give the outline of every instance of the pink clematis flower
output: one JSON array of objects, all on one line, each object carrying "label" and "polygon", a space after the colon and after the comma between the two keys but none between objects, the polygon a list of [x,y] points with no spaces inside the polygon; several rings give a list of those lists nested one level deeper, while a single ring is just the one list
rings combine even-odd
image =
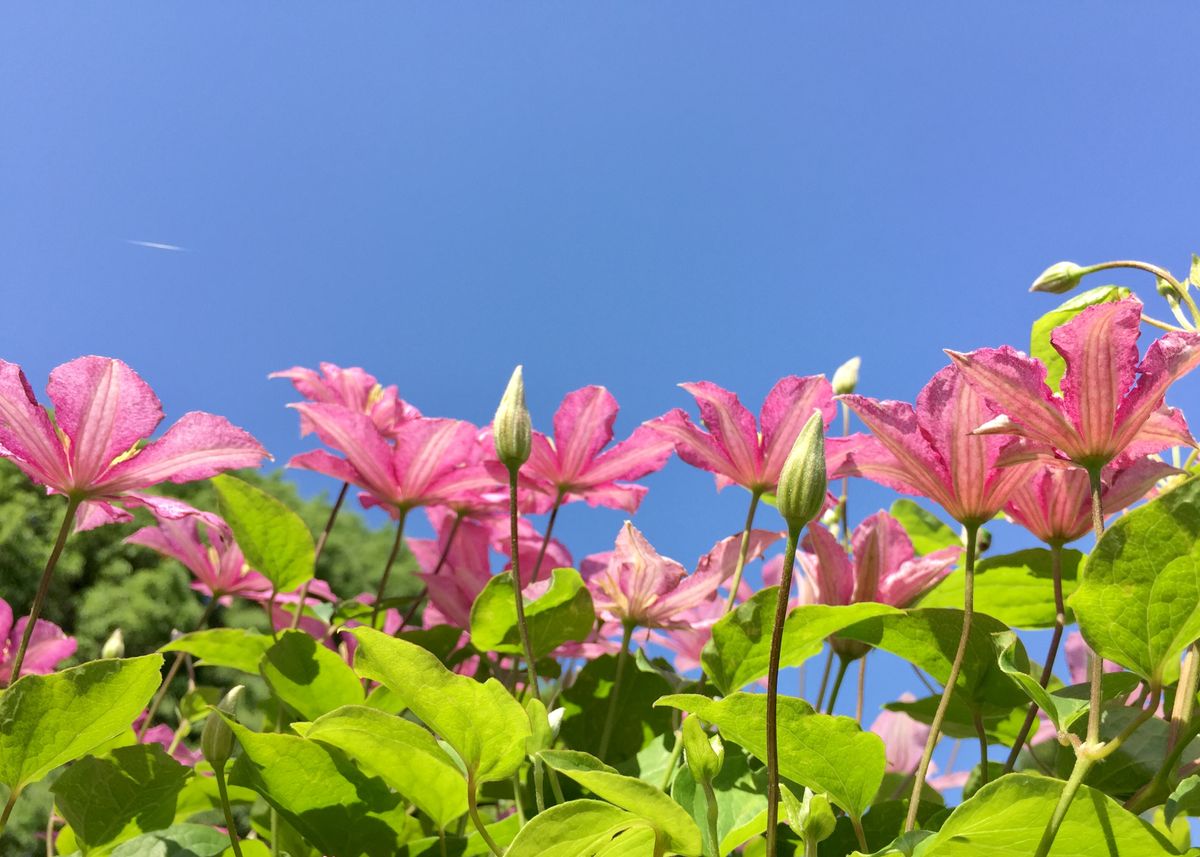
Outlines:
[{"label": "pink clematis flower", "polygon": [[[605,451],[613,436],[613,426],[619,409],[615,398],[603,386],[588,386],[567,394],[554,416],[554,439],[533,431],[531,455],[521,470],[521,487],[525,489],[522,506],[525,512],[540,513],[548,511],[556,504],[582,500],[594,507],[601,506],[634,513],[648,489],[629,483],[661,469],[675,447],[671,440],[645,426],[637,428],[630,437]],[[490,468],[499,481],[507,482],[507,470],[497,462]]]},{"label": "pink clematis flower", "polygon": [[288,466],[320,472],[364,489],[359,501],[366,507],[384,506],[393,517],[414,507],[449,503],[462,495],[493,488],[495,483],[483,465],[470,463],[478,445],[476,428],[465,421],[422,417],[406,421],[395,429],[395,446],[390,445],[368,416],[339,405],[319,403],[300,403],[292,406],[302,413],[322,441],[345,455],[344,459],[323,450],[316,450],[293,457]]},{"label": "pink clematis flower", "polygon": [[826,428],[837,413],[832,388],[824,376],[788,376],[779,381],[768,394],[762,407],[757,426],[754,417],[741,403],[736,395],[710,382],[687,383],[679,385],[696,398],[705,431],[694,425],[684,409],[676,409],[645,424],[673,442],[680,457],[689,464],[714,473],[718,490],[734,483],[758,493],[775,491],[783,464],[798,434],[814,410],[821,411]]},{"label": "pink clematis flower", "polygon": [[[1089,534],[1092,529],[1092,510],[1089,478],[1083,470],[1058,464],[1044,464],[1017,487],[1005,508],[1006,515],[1044,543],[1063,545]],[[1178,471],[1169,464],[1151,456],[1135,457],[1124,452],[1102,470],[1102,508],[1106,514],[1115,513],[1143,499],[1158,481]]]},{"label": "pink clematis flower", "polygon": [[129,512],[112,504],[149,506],[164,514],[183,514],[177,501],[143,495],[140,490],[165,481],[179,483],[205,479],[225,470],[258,466],[268,454],[253,436],[221,417],[197,411],[186,414],[158,440],[142,446],[164,417],[158,397],[135,372],[119,360],[88,355],[59,366],[51,372],[47,392],[54,407],[54,419],[38,404],[20,366],[0,360],[0,456],[11,460],[34,481],[81,503],[74,528],[79,531],[114,522],[133,520]]},{"label": "pink clematis flower", "polygon": [[177,762],[188,767],[193,767],[204,758],[202,752],[188,748],[181,740],[172,752],[171,746],[175,741],[174,729],[166,724],[161,724],[148,728],[143,733],[142,729],[147,712],[143,711],[133,723],[132,728],[135,735],[140,735],[138,743],[145,744],[158,744]]},{"label": "pink clematis flower", "polygon": [[998,414],[976,427],[977,433],[1017,435],[1029,443],[1013,449],[1014,457],[1040,456],[1065,458],[1086,470],[1101,468],[1123,452],[1141,456],[1175,445],[1196,446],[1181,413],[1164,405],[1167,387],[1200,363],[1200,333],[1170,332],[1153,342],[1140,364],[1137,350],[1142,304],[1133,298],[1092,306],[1051,333],[1051,343],[1067,363],[1060,397],[1048,388],[1044,364],[1010,347],[982,349],[966,354],[947,352],[971,384],[997,407]]},{"label": "pink clematis flower", "polygon": [[[308,401],[340,405],[367,415],[383,434],[391,436],[398,425],[421,415],[417,409],[399,397],[395,385],[383,387],[374,376],[359,367],[343,368],[328,362],[321,362],[320,372],[299,366],[269,374],[267,378],[285,378],[291,380],[296,390]],[[301,416],[302,435],[315,430],[302,411]]]},{"label": "pink clematis flower", "polygon": [[[523,588],[528,586],[545,537],[526,518],[519,518],[518,523],[518,548]],[[558,539],[551,538],[546,547],[545,555],[542,560],[542,568],[549,570],[560,568],[573,568],[574,563],[571,553]],[[511,554],[511,536],[508,521],[497,523],[493,530],[493,547],[499,553],[508,558],[508,562],[500,571],[509,573],[512,569]],[[543,581],[550,575],[540,575]]]},{"label": "pink clematis flower", "polygon": [[[1071,684],[1082,684],[1088,682],[1088,667],[1089,649],[1081,634],[1077,631],[1071,631],[1065,638],[1063,646],[1068,669],[1068,675]],[[1102,665],[1104,673],[1114,673],[1122,671],[1122,666],[1106,659]]]},{"label": "pink clematis flower", "polygon": [[[930,725],[921,723],[905,713],[883,709],[868,728],[885,742],[886,772],[907,776],[913,775],[918,767],[930,729]],[[938,769],[936,763],[930,764],[928,783],[939,791],[964,787],[970,771],[950,772],[934,776]],[[898,699],[902,702],[913,702],[917,698],[906,691]]]},{"label": "pink clematis flower", "polygon": [[[54,672],[61,661],[70,657],[75,653],[77,646],[75,639],[67,636],[55,623],[39,619],[36,623],[21,668],[21,676],[36,674],[42,675]],[[5,687],[11,674],[12,662],[28,621],[27,617],[19,618],[14,625],[12,609],[6,601],[0,598],[0,688]]]},{"label": "pink clematis flower", "polygon": [[[454,516],[440,509],[428,509],[427,513],[435,529],[436,539],[409,539],[408,545],[420,569],[419,575],[428,589],[428,602],[423,615],[424,628],[446,625],[468,629],[471,606],[491,578],[489,550],[492,534],[489,528],[473,520],[464,519],[459,522],[452,542],[449,538]],[[442,553],[446,551],[446,559],[437,575],[433,574]]]},{"label": "pink clematis flower", "polygon": [[842,458],[830,477],[862,476],[904,493],[926,496],[939,504],[959,523],[979,525],[995,516],[1023,480],[1027,479],[1034,465],[1027,463],[1001,467],[1000,456],[1013,439],[972,436],[971,431],[998,414],[966,381],[955,367],[950,365],[937,373],[918,395],[916,406],[901,402],[877,400],[853,394],[841,397],[868,427],[874,436],[856,435],[846,439],[840,447]]}]

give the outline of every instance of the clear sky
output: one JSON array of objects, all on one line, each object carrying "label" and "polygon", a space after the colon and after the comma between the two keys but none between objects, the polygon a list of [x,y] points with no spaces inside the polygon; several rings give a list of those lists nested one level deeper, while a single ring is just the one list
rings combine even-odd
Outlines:
[{"label": "clear sky", "polygon": [[[908,400],[945,361],[940,349],[1027,342],[1029,323],[1056,301],[1024,290],[1051,261],[1143,257],[1185,274],[1189,252],[1200,249],[1192,207],[1200,174],[1197,78],[1190,52],[1200,12],[1185,4],[796,4],[792,3],[130,4],[8,3],[0,17],[0,356],[23,364],[39,391],[51,366],[86,352],[122,357],[149,379],[173,416],[194,408],[221,412],[257,434],[281,462],[302,448],[286,382],[265,380],[268,371],[325,360],[366,366],[429,414],[488,420],[514,363],[524,363],[535,425],[546,428],[562,393],[589,383],[607,384],[622,405],[620,433],[690,399],[675,383],[706,378],[738,391],[752,409],[781,375],[829,372],[851,354],[863,355],[861,393]],[[746,496],[675,460],[655,478],[637,522],[657,546],[687,563],[741,524]],[[562,513],[560,531],[577,556],[610,547],[622,516],[577,506]],[[855,518],[892,498],[860,483],[852,487]],[[1186,410],[1200,395],[1194,378],[1175,397]],[[1153,299],[1152,282],[1122,279]],[[308,476],[305,491],[329,487]]]}]

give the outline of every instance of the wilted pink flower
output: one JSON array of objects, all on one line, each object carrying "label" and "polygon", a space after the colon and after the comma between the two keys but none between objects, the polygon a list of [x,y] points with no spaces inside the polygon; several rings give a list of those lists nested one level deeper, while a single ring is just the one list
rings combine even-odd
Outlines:
[{"label": "wilted pink flower", "polygon": [[1010,347],[982,349],[966,354],[947,352],[971,384],[997,408],[998,413],[976,427],[977,433],[1017,435],[1030,442],[1013,449],[1014,457],[1059,455],[1084,468],[1100,468],[1123,452],[1140,456],[1177,445],[1195,446],[1181,413],[1163,405],[1167,387],[1200,363],[1200,333],[1168,332],[1152,344],[1140,364],[1137,350],[1142,304],[1133,298],[1092,306],[1051,333],[1051,343],[1067,363],[1059,397],[1046,384],[1046,368],[1040,361]]},{"label": "wilted pink flower", "polygon": [[[428,603],[422,616],[425,627],[447,625],[468,629],[471,606],[491,577],[489,550],[492,534],[488,527],[467,518],[459,521],[451,541],[450,537],[455,516],[439,509],[428,509],[428,515],[436,533],[436,539],[409,539],[408,545],[420,569],[419,575],[428,590]],[[444,551],[446,558],[437,574],[433,574]]]},{"label": "wilted pink flower", "polygon": [[821,411],[826,428],[837,412],[831,386],[823,376],[788,376],[779,381],[767,395],[760,413],[761,434],[753,416],[741,403],[736,395],[710,382],[687,383],[679,385],[696,398],[705,431],[694,425],[684,409],[676,409],[645,424],[672,441],[679,456],[689,464],[714,473],[718,489],[734,483],[759,493],[776,489],[783,464],[803,426],[815,410]]},{"label": "wilted pink flower", "polygon": [[952,365],[939,371],[918,395],[916,405],[849,394],[841,397],[868,427],[873,435],[853,435],[838,446],[843,459],[830,477],[862,476],[904,493],[926,496],[941,505],[959,523],[978,525],[994,517],[1022,481],[1027,479],[1032,467],[1029,463],[1000,467],[1001,452],[1013,439],[973,436],[971,432],[998,413],[966,381]]},{"label": "wilted pink flower", "polygon": [[853,559],[829,530],[819,524],[810,525],[797,559],[803,569],[815,603],[842,605],[863,602],[877,602],[900,608],[908,607],[949,574],[962,551],[958,546],[949,547],[918,557],[904,527],[888,513],[880,511],[865,519],[854,531],[851,542]]},{"label": "wilted pink flower", "polygon": [[[70,657],[75,653],[77,646],[75,639],[66,636],[58,626],[51,622],[39,619],[34,627],[21,667],[20,676],[36,674],[42,675],[54,672],[60,662]],[[14,658],[28,621],[27,617],[19,618],[14,625],[12,609],[6,601],[0,598],[0,687],[6,687],[10,677]]]},{"label": "wilted pink flower", "polygon": [[[398,397],[397,387],[393,385],[383,387],[374,376],[359,367],[343,368],[328,362],[321,362],[320,372],[299,366],[269,374],[267,378],[285,378],[291,380],[296,390],[306,399],[312,402],[340,405],[367,415],[383,434],[391,436],[398,424],[422,415],[415,407]],[[308,422],[305,414],[301,412],[302,434],[316,430]]]},{"label": "wilted pink flower", "polygon": [[[603,386],[588,386],[567,394],[555,414],[553,440],[540,432],[533,432],[530,458],[520,470],[521,487],[526,490],[522,505],[525,511],[536,513],[548,511],[556,502],[567,503],[584,499],[589,505],[620,509],[633,514],[648,489],[630,482],[662,469],[673,449],[672,441],[645,426],[637,428],[629,438],[605,451],[613,436],[613,426],[619,409],[616,400]],[[491,469],[500,481],[508,480],[507,471],[498,461]]]},{"label": "wilted pink flower", "polygon": [[251,435],[218,416],[201,412],[187,413],[157,441],[141,445],[163,419],[161,404],[149,386],[122,361],[88,355],[59,366],[51,372],[47,392],[54,407],[54,419],[38,404],[20,366],[0,360],[0,456],[10,459],[34,481],[46,485],[51,491],[82,501],[76,519],[76,531],[133,518],[113,504],[150,506],[167,515],[178,511],[177,501],[144,495],[140,490],[165,481],[180,483],[208,478],[225,470],[256,466],[269,455]]},{"label": "wilted pink flower", "polygon": [[[1085,471],[1059,463],[1043,464],[1026,480],[1019,484],[1005,508],[1009,517],[1044,543],[1063,545],[1089,534],[1092,529],[1092,512],[1090,482]],[[1159,459],[1147,456],[1133,457],[1126,453],[1119,456],[1102,470],[1102,508],[1106,514],[1114,513],[1144,498],[1159,480],[1179,471]]]}]

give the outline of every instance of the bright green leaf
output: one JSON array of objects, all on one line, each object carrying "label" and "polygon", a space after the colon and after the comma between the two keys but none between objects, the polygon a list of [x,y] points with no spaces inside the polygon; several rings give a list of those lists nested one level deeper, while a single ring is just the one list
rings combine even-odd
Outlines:
[{"label": "bright green leaf", "polygon": [[[974,608],[978,613],[986,614],[1013,628],[1028,629],[1051,628],[1055,625],[1056,615],[1050,550],[1042,548],[1036,548],[1005,555],[988,557],[977,564],[975,575]],[[960,568],[947,577],[920,602],[921,607],[962,608],[965,571]],[[1061,550],[1061,569],[1064,597],[1069,596],[1078,585],[1082,554],[1073,550]],[[1074,621],[1068,610],[1066,622]]]},{"label": "bright green leaf", "polygon": [[228,474],[221,474],[211,479],[218,496],[221,515],[226,520],[249,565],[269,580],[278,592],[290,592],[314,576],[315,548],[310,531],[298,515],[274,497],[242,480]]},{"label": "bright green leaf", "polygon": [[957,533],[935,515],[911,499],[902,498],[895,500],[890,508],[890,514],[900,522],[913,544],[915,552],[919,555],[923,555],[954,546],[962,547],[962,539]]},{"label": "bright green leaf", "polygon": [[1065,361],[1051,344],[1050,335],[1054,329],[1070,321],[1085,309],[1094,305],[1122,300],[1130,295],[1129,289],[1110,285],[1097,287],[1073,296],[1057,307],[1039,318],[1032,324],[1030,352],[1031,356],[1039,359],[1047,368],[1047,384],[1057,392],[1066,367]]},{"label": "bright green leaf", "polygon": [[[524,611],[534,657],[540,659],[568,641],[581,641],[587,638],[595,623],[595,614],[590,593],[578,572],[570,568],[553,569],[549,588],[537,599],[525,602]],[[517,623],[511,573],[504,573],[491,578],[473,604],[470,616],[470,635],[472,644],[480,651],[494,651],[509,654],[519,654],[523,652]]]},{"label": "bright green leaf", "polygon": [[1172,823],[1178,816],[1183,815],[1191,817],[1200,816],[1200,775],[1193,775],[1186,778],[1179,783],[1169,797],[1165,805],[1165,813],[1168,824]]},{"label": "bright green leaf", "polygon": [[279,698],[309,720],[313,720],[343,705],[361,704],[364,700],[362,684],[353,671],[338,654],[322,645],[304,631],[288,630],[281,635],[278,642],[265,652],[259,667],[261,674]]},{"label": "bright green leaf", "polygon": [[630,828],[647,825],[639,816],[603,802],[591,800],[574,800],[553,807],[535,817],[520,831],[504,857],[593,857],[614,837]]},{"label": "bright green leaf", "polygon": [[[720,857],[728,854],[752,836],[765,831],[766,791],[766,769],[751,770],[747,756],[738,745],[730,744],[726,746],[725,762],[712,784],[718,807],[718,835],[720,839]],[[683,766],[675,777],[671,792],[673,799],[687,810],[707,838],[707,802],[704,791],[696,782],[687,768]]]},{"label": "bright green leaf", "polygon": [[239,628],[216,628],[189,633],[161,647],[161,652],[185,652],[199,658],[195,666],[208,666],[234,669],[256,676],[261,659],[274,642],[270,635]]},{"label": "bright green leaf", "polygon": [[111,853],[111,857],[219,857],[229,845],[228,835],[209,825],[182,823],[154,832],[145,834],[121,844]]}]

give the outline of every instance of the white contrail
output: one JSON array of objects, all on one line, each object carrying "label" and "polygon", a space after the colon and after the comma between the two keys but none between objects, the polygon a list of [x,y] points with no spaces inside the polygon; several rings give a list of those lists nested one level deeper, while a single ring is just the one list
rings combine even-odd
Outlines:
[{"label": "white contrail", "polygon": [[187,252],[187,248],[176,245],[165,243],[127,239],[127,243],[134,245],[153,249],[177,252]]}]

